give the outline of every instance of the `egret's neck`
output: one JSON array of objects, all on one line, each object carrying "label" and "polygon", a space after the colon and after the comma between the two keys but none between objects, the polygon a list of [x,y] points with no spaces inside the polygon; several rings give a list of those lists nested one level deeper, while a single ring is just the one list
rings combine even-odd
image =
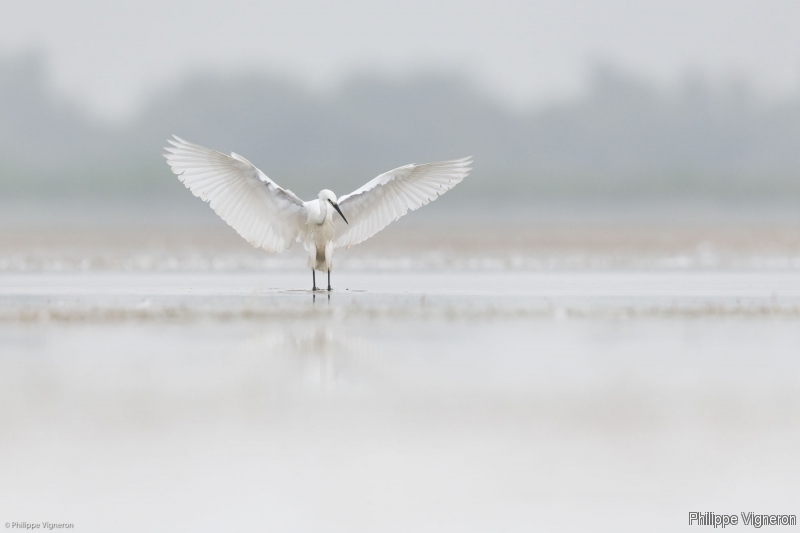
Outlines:
[{"label": "egret's neck", "polygon": [[328,201],[321,199],[319,201],[319,211],[315,220],[315,223],[319,225],[323,224],[330,216]]}]

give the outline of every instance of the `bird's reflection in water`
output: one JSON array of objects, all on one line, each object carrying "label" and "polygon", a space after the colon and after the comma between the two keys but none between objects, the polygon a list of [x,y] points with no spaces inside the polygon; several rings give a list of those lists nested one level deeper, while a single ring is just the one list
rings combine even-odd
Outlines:
[{"label": "bird's reflection in water", "polygon": [[[314,292],[312,294],[312,304],[316,304],[317,294],[318,293]],[[331,296],[330,292],[326,292],[327,298],[327,302],[330,303],[331,297]]]},{"label": "bird's reflection in water", "polygon": [[269,371],[282,374],[282,379],[323,388],[359,387],[368,386],[379,377],[378,367],[382,358],[380,349],[372,342],[344,332],[342,323],[327,321],[311,321],[302,323],[288,323],[270,330],[250,339],[258,351],[267,360]]}]

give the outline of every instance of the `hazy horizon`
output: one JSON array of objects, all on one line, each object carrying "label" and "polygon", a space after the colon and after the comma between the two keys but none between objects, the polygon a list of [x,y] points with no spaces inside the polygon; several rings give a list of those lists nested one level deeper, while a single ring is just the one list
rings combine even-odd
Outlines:
[{"label": "hazy horizon", "polygon": [[340,191],[351,190],[378,174],[403,164],[475,156],[474,175],[454,194],[495,199],[549,195],[572,197],[632,196],[733,197],[796,197],[800,190],[800,91],[779,101],[765,97],[747,78],[719,83],[701,74],[686,77],[675,87],[607,63],[597,63],[588,69],[586,93],[563,102],[527,112],[506,106],[468,80],[467,73],[430,71],[401,81],[373,71],[354,75],[336,91],[322,96],[290,79],[265,70],[226,75],[201,70],[153,94],[136,116],[113,125],[99,122],[93,114],[53,86],[46,58],[40,54],[23,54],[0,61],[0,138],[4,156],[0,162],[0,190],[7,196],[114,194],[159,194],[180,189],[159,154],[171,133],[224,152],[236,151],[248,158],[279,183],[303,196],[314,195],[323,185]]}]

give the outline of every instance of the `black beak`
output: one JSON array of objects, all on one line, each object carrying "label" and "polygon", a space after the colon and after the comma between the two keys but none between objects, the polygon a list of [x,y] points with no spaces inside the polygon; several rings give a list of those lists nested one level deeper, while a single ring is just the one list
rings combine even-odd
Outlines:
[{"label": "black beak", "polygon": [[345,217],[340,209],[338,204],[334,203],[330,200],[328,200],[331,205],[333,206],[343,219],[345,222],[345,223],[349,225]]}]

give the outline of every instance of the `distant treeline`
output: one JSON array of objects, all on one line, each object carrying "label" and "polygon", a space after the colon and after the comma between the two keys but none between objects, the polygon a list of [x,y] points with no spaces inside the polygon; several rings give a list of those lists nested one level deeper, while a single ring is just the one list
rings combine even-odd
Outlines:
[{"label": "distant treeline", "polygon": [[7,195],[114,193],[167,194],[181,189],[160,156],[166,138],[172,133],[219,150],[240,152],[280,183],[308,197],[326,185],[343,194],[379,173],[398,165],[474,155],[474,176],[459,188],[462,195],[673,195],[741,196],[746,195],[800,195],[800,95],[769,104],[752,93],[745,82],[711,86],[701,78],[687,79],[680,88],[668,90],[607,66],[595,68],[584,97],[528,112],[514,112],[459,77],[430,74],[402,80],[357,75],[331,95],[315,95],[293,82],[259,73],[223,77],[202,73],[190,76],[176,86],[154,95],[133,121],[112,127],[92,120],[86,112],[55,94],[47,81],[47,70],[40,56],[28,55],[0,61],[0,194]]}]

